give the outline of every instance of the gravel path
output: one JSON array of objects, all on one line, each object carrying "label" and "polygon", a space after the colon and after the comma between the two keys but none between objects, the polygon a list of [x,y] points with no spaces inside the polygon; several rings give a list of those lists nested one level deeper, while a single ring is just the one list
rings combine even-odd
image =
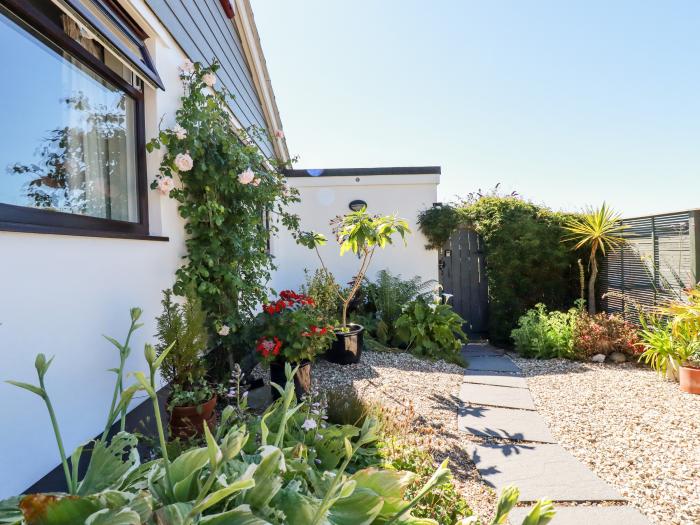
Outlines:
[{"label": "gravel path", "polygon": [[547,422],[552,433],[561,445],[603,479],[615,486],[654,523],[661,525],[700,525],[700,396],[681,393],[677,384],[665,381],[652,371],[629,363],[623,365],[583,363],[558,359],[538,361],[513,357],[528,379],[528,384],[538,410]]},{"label": "gravel path", "polygon": [[419,445],[426,447],[439,462],[448,457],[455,483],[475,514],[486,518],[492,515],[496,500],[494,491],[482,482],[464,447],[471,438],[457,429],[457,413],[460,402],[458,396],[464,373],[463,367],[440,361],[433,362],[419,359],[405,353],[397,353],[364,351],[360,364],[340,366],[319,359],[314,363],[312,373],[315,388],[322,391],[333,390],[339,387],[352,387],[362,399],[379,402],[388,409],[396,411],[398,417],[407,416],[411,418],[411,438]]}]

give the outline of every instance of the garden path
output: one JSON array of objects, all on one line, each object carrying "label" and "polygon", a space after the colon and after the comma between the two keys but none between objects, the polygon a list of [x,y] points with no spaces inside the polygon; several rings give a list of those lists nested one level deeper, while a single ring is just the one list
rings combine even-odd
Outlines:
[{"label": "garden path", "polygon": [[[638,510],[624,504],[625,500],[617,490],[606,483],[557,444],[544,420],[537,412],[525,379],[519,368],[503,351],[488,344],[472,343],[465,346],[462,353],[468,364],[460,394],[461,405],[458,416],[459,429],[481,439],[469,447],[471,458],[483,480],[498,491],[511,484],[520,488],[521,502],[533,502],[543,497],[553,500],[558,511],[551,525],[648,525],[648,521]],[[517,508],[512,514],[513,523],[520,523],[527,513],[527,508]]]}]

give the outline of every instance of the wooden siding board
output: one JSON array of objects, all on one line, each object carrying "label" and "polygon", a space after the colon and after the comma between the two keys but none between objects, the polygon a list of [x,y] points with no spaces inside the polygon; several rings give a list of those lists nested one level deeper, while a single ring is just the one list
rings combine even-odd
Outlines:
[{"label": "wooden siding board", "polygon": [[[244,127],[255,126],[259,128],[267,128],[263,108],[256,91],[238,33],[224,14],[219,3],[200,0],[146,0],[146,2],[190,59],[208,64],[215,58],[222,64],[218,73],[219,81],[235,96],[229,103],[231,111]],[[274,158],[274,150],[268,137],[251,137],[267,158]],[[224,29],[229,26],[229,31]]]}]

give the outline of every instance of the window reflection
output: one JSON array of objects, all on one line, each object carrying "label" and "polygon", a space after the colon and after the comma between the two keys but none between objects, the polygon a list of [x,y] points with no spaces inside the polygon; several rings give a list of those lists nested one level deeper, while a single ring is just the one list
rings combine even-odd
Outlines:
[{"label": "window reflection", "polygon": [[[135,102],[131,97],[104,80],[54,45],[30,33],[0,13],[0,49],[12,49],[5,64],[15,82],[5,82],[0,85],[3,118],[0,123],[0,202],[4,203],[124,221],[138,222],[135,135]],[[89,49],[90,40],[72,20],[64,16],[62,22],[67,34]],[[104,58],[104,51],[96,47],[92,55]]]}]

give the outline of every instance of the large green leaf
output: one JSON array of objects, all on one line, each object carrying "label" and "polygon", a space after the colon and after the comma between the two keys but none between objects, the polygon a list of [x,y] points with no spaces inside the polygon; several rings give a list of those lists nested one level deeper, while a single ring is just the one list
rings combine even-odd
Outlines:
[{"label": "large green leaf", "polygon": [[98,504],[85,498],[73,497],[64,497],[60,499],[53,499],[44,495],[31,495],[23,498],[22,504],[27,513],[37,517],[32,521],[32,525],[53,525],[82,524],[91,515],[100,510]]},{"label": "large green leaf", "polygon": [[186,503],[174,503],[158,509],[155,513],[156,517],[156,523],[159,525],[184,525],[194,505]]},{"label": "large green leaf", "polygon": [[[278,492],[277,496],[274,500],[274,507],[284,512],[288,525],[308,525],[313,523],[315,517],[319,512],[321,501],[315,498],[301,494],[294,486],[289,486]],[[327,521],[321,523],[327,524]]]},{"label": "large green leaf", "polygon": [[200,525],[270,525],[270,523],[253,515],[248,506],[244,505],[236,508],[230,511],[204,517],[199,521]]},{"label": "large green leaf", "polygon": [[126,509],[116,510],[103,509],[89,516],[85,521],[85,525],[141,525],[141,519],[139,513],[127,508]]},{"label": "large green leaf", "polygon": [[277,448],[265,455],[260,463],[254,468],[253,477],[256,486],[247,491],[244,499],[245,503],[249,504],[255,509],[261,509],[268,505],[272,499],[282,487],[282,479],[281,474],[284,463],[284,456],[281,449]]},{"label": "large green leaf", "polygon": [[383,501],[383,506],[381,510],[381,516],[388,517],[393,515],[401,509],[405,505],[404,496],[407,489],[411,482],[415,480],[416,474],[409,472],[386,470],[381,470],[374,468],[360,470],[350,478],[355,481],[358,488],[366,489],[381,497]]},{"label": "large green leaf", "polygon": [[[138,441],[134,435],[124,432],[120,432],[112,438],[108,446],[102,441],[97,441],[92,452],[89,466],[83,479],[78,486],[77,495],[83,495],[93,494],[109,488],[118,488],[131,470],[138,466],[139,458],[136,446]],[[128,455],[128,459],[122,459]]]},{"label": "large green leaf", "polygon": [[329,520],[336,525],[368,525],[373,523],[382,510],[385,501],[373,491],[368,489],[356,488],[352,494],[348,497],[340,499],[334,503],[330,510]]}]

